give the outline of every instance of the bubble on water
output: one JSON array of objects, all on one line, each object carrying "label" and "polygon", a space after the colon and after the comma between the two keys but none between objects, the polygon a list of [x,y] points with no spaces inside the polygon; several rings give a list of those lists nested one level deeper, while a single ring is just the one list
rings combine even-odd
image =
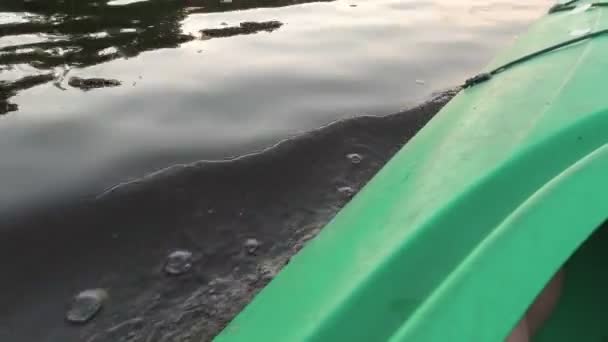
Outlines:
[{"label": "bubble on water", "polygon": [[346,156],[351,162],[351,163],[355,164],[359,164],[363,160],[363,156],[357,153],[351,153]]},{"label": "bubble on water", "polygon": [[254,238],[250,238],[245,241],[244,246],[248,253],[250,254],[254,254],[261,244],[262,243],[258,240]]},{"label": "bubble on water", "polygon": [[166,263],[164,269],[167,274],[174,275],[179,275],[189,271],[192,266],[193,255],[190,251],[184,250],[176,250],[168,255]]},{"label": "bubble on water", "polygon": [[572,14],[576,14],[584,12],[588,10],[592,7],[591,3],[587,3],[585,4],[581,4],[576,6],[570,13]]},{"label": "bubble on water", "polygon": [[570,35],[575,37],[584,35],[590,32],[591,30],[588,28],[584,28],[582,29],[574,29],[569,32]]},{"label": "bubble on water", "polygon": [[352,187],[348,186],[342,186],[344,187],[340,187],[337,189],[339,193],[346,195],[347,197],[351,197],[355,194],[355,190]]},{"label": "bubble on water", "polygon": [[75,323],[85,323],[91,320],[101,309],[104,301],[108,298],[108,293],[103,289],[90,289],[81,292],[73,298],[71,306],[66,315],[66,319],[70,322]]}]

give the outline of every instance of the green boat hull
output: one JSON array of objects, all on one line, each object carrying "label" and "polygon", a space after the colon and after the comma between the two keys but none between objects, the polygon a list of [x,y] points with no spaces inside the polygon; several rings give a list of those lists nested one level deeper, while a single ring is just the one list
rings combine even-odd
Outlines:
[{"label": "green boat hull", "polygon": [[[608,285],[608,234],[597,231],[608,215],[608,55],[608,35],[600,35],[527,60],[495,75],[491,79],[460,91],[364,188],[280,273],[215,340],[219,342],[254,341],[407,341],[425,342],[462,341],[503,341],[554,273],[567,261],[564,290],[558,307],[535,341],[602,341],[608,334],[601,318],[608,316],[608,297],[601,293]],[[569,39],[582,30],[597,31],[608,28],[608,7],[595,7],[582,11],[564,11],[545,15],[489,66],[488,71],[515,59]]]}]

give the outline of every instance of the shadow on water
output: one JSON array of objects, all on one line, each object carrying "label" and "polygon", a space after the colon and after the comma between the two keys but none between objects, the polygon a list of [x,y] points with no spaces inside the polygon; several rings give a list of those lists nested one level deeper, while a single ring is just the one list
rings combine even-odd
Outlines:
[{"label": "shadow on water", "polygon": [[[66,73],[72,68],[82,68],[110,61],[114,59],[134,57],[145,51],[177,47],[183,43],[199,38],[181,31],[181,21],[189,14],[233,11],[254,8],[280,7],[312,2],[328,2],[333,0],[265,0],[252,1],[238,0],[228,2],[220,0],[153,0],[138,2],[126,0],[27,0],[2,0],[0,4],[0,73],[13,70],[17,65],[27,65],[39,73],[34,75],[27,75],[13,81],[0,81],[0,115],[18,110],[17,105],[8,101],[16,92],[41,84],[54,81],[59,87]],[[236,34],[251,33],[262,30],[271,31],[280,27],[280,23],[270,21],[265,23],[244,23],[236,28]],[[2,40],[14,42],[6,44]],[[225,28],[224,33],[231,29]]]},{"label": "shadow on water", "polygon": [[[7,275],[0,284],[0,340],[16,342],[37,341],[136,342],[210,341],[242,308],[336,213],[455,93],[446,93],[423,105],[401,113],[384,117],[362,117],[338,122],[299,137],[285,141],[263,152],[227,161],[205,162],[174,166],[109,190],[91,202],[22,221],[9,223],[7,232],[0,242],[0,260],[12,260],[3,265],[3,273]],[[70,299],[79,292],[90,288],[104,288],[110,296],[102,310],[87,325],[69,325],[64,318]],[[163,266],[168,254],[181,248],[192,253],[192,264],[187,273],[177,276],[165,275]]]}]

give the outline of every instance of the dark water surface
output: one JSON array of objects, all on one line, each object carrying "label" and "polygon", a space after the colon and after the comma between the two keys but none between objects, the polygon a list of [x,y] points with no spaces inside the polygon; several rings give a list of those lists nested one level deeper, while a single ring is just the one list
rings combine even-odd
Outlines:
[{"label": "dark water surface", "polygon": [[[117,188],[89,204],[60,210],[11,225],[0,244],[0,256],[5,276],[0,284],[0,341],[9,341],[170,342],[209,341],[276,273],[363,185],[452,95],[447,94],[413,110],[386,117],[365,117],[341,122],[281,144],[269,151],[227,162],[204,162],[174,167],[156,175]],[[87,325],[73,325],[65,322],[64,317],[72,297],[84,290],[103,288],[110,296],[101,312]],[[180,276],[169,275],[163,270],[167,256],[177,250],[186,250],[194,255],[189,270]],[[251,254],[248,242],[251,238],[259,242],[259,247]]]},{"label": "dark water surface", "polygon": [[[16,110],[0,116],[0,214],[95,194],[108,187],[177,163],[222,159],[262,149],[285,138],[345,118],[363,114],[384,115],[409,107],[427,98],[432,92],[452,87],[484,66],[499,49],[505,46],[548,6],[549,0],[526,1],[352,0],[314,2],[306,0],[223,1],[207,0],[25,0],[1,0],[0,5],[0,78],[3,82],[0,98],[11,96],[7,102],[0,102],[0,109]],[[270,32],[203,37],[200,30],[233,27],[248,21],[261,22],[278,21],[284,25]],[[82,91],[67,84],[72,76],[113,78],[123,83],[118,87]]]},{"label": "dark water surface", "polygon": [[[107,0],[0,0],[0,16],[0,254],[4,275],[0,284],[0,341],[22,342],[37,341],[133,342],[206,341],[213,337],[336,212],[372,177],[377,170],[447,102],[453,93],[432,94],[452,88],[477,71],[549,6],[550,1],[380,0],[305,1]],[[108,295],[99,313],[85,325],[73,325],[64,320],[72,298],[81,291],[100,288]],[[191,253],[183,275],[166,274],[166,257],[178,249]],[[260,153],[252,153],[298,135]]]}]

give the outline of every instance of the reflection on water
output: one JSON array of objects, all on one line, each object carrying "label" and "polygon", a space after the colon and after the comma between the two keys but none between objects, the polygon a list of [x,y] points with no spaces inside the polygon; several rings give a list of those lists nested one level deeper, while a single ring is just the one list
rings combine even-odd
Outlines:
[{"label": "reflection on water", "polygon": [[253,22],[243,22],[238,26],[234,26],[215,29],[207,29],[201,30],[202,36],[203,39],[207,39],[223,37],[229,37],[239,35],[256,33],[262,31],[271,32],[281,27],[283,24],[277,21],[270,21],[261,23]]},{"label": "reflection on water", "polygon": [[512,1],[382,0],[344,0],[328,1],[290,0],[170,0],[127,1],[121,0],[0,0],[0,113],[0,179],[3,190],[0,194],[0,219],[8,212],[93,197],[107,188],[169,166],[204,159],[223,159],[260,150],[286,138],[337,120],[363,114],[384,115],[412,106],[439,90],[450,88],[479,71],[499,49],[511,42],[533,19],[544,13],[551,0],[536,0],[514,5]]},{"label": "reflection on water", "polygon": [[[0,71],[9,71],[20,65],[29,65],[32,71],[51,72],[36,80],[58,79],[62,74],[53,69],[60,67],[66,70],[73,67],[85,67],[109,61],[113,59],[134,57],[144,51],[163,48],[176,47],[195,38],[192,34],[182,34],[180,22],[188,14],[238,10],[257,7],[277,7],[315,1],[316,0],[289,0],[237,1],[183,0],[173,1],[153,0],[149,1],[43,0],[24,1],[18,0],[5,0],[0,5]],[[14,94],[15,85],[10,83],[37,85],[41,82],[30,82],[25,79],[28,75],[19,80],[0,84],[0,114],[16,110],[17,106],[6,101]]]},{"label": "reflection on water", "polygon": [[[454,86],[476,72],[549,6],[550,0],[533,0],[522,4],[504,0],[347,0],[325,1],[271,0],[260,1],[152,0],[0,0],[0,114],[0,245],[5,277],[0,287],[0,341],[22,342],[39,341],[207,341],[219,331],[238,311],[334,214],[453,94],[400,114],[385,116],[424,100],[433,92]],[[72,297],[88,289],[108,289],[108,297],[72,307],[76,321],[93,320],[84,326],[74,327],[63,322]],[[264,152],[226,161],[211,161],[260,150],[290,136],[359,114],[371,115],[342,121],[282,143]]]}]

